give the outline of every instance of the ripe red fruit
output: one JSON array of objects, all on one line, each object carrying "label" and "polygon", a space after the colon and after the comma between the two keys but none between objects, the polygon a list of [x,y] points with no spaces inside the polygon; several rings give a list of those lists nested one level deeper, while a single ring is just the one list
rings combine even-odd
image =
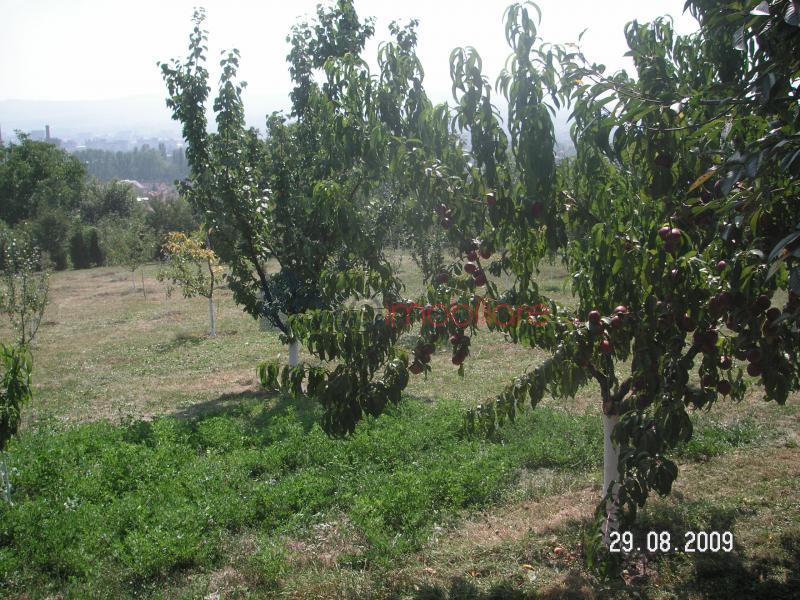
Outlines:
[{"label": "ripe red fruit", "polygon": [[452,224],[452,220],[448,217],[443,217],[440,222],[441,226],[445,229],[449,229],[450,228]]},{"label": "ripe red fruit", "polygon": [[447,211],[449,210],[446,204],[442,203],[436,207],[436,213],[441,217],[447,216],[446,215]]},{"label": "ripe red fruit", "polygon": [[449,277],[448,273],[444,272],[440,272],[437,276],[437,282],[441,284],[445,284],[449,281]]},{"label": "ripe red fruit", "polygon": [[452,345],[457,345],[462,342],[464,338],[463,334],[457,333],[450,336],[449,340]]},{"label": "ripe red fruit", "polygon": [[463,364],[467,354],[465,350],[460,350],[455,353],[451,359],[453,364],[458,366]]},{"label": "ripe red fruit", "polygon": [[615,316],[611,318],[610,323],[611,328],[615,330],[618,330],[622,328],[623,324],[624,324],[622,319],[619,315],[615,315]]},{"label": "ripe red fruit", "polygon": [[435,347],[432,343],[428,343],[421,346],[421,351],[425,354],[430,355],[434,353],[435,351]]},{"label": "ripe red fruit", "polygon": [[422,363],[427,364],[429,363],[431,359],[431,355],[429,354],[423,353],[418,356],[418,361],[419,359]]},{"label": "ripe red fruit", "polygon": [[534,219],[540,219],[544,212],[544,205],[540,202],[536,201],[531,206],[531,214]]},{"label": "ripe red fruit", "polygon": [[764,294],[760,294],[756,300],[756,306],[760,312],[765,311],[770,308],[771,302],[770,298]]},{"label": "ripe red fruit", "polygon": [[728,266],[726,261],[725,260],[721,260],[717,263],[716,268],[718,272],[720,272],[724,271],[727,267]]},{"label": "ripe red fruit", "polygon": [[589,311],[588,318],[589,323],[598,324],[601,322],[602,317],[599,311],[595,310]]},{"label": "ripe red fruit", "polygon": [[484,272],[483,271],[479,271],[474,274],[474,281],[475,285],[480,286],[484,286],[487,282],[487,280]]},{"label": "ripe red fruit", "polygon": [[681,318],[679,324],[680,328],[685,332],[690,332],[696,329],[696,325],[692,318],[688,314],[684,314]]},{"label": "ripe red fruit", "polygon": [[478,256],[477,252],[474,250],[470,250],[466,255],[468,260],[471,261],[476,261]]},{"label": "ripe red fruit", "polygon": [[424,367],[422,363],[417,361],[414,361],[409,368],[410,372],[414,374],[420,374],[424,369]]},{"label": "ripe red fruit", "polygon": [[730,292],[726,291],[721,291],[716,297],[719,305],[723,310],[730,307],[732,300],[732,296]]},{"label": "ripe red fruit", "polygon": [[727,380],[723,379],[717,383],[717,390],[720,394],[725,395],[729,395],[732,389],[731,383]]},{"label": "ripe red fruit", "polygon": [[713,375],[709,374],[707,374],[702,377],[701,383],[703,387],[710,387],[714,385],[714,379]]},{"label": "ripe red fruit", "polygon": [[760,349],[756,348],[752,348],[746,352],[746,357],[747,361],[751,363],[760,363],[762,358],[762,354]]},{"label": "ripe red fruit", "polygon": [[658,234],[661,239],[661,240],[666,242],[670,233],[671,229],[669,226],[663,226],[658,230]]},{"label": "ripe red fruit", "polygon": [[610,355],[613,351],[613,347],[612,343],[608,340],[602,340],[599,345],[599,349],[602,354],[606,355]]},{"label": "ripe red fruit", "polygon": [[486,194],[486,201],[489,206],[495,206],[497,201],[495,193],[491,192],[490,192]]},{"label": "ripe red fruit", "polygon": [[720,316],[722,309],[719,298],[718,296],[713,296],[708,303],[708,310],[711,315],[716,318]]},{"label": "ripe red fruit", "polygon": [[464,264],[464,270],[468,273],[473,274],[477,272],[478,270],[478,265],[474,262],[470,261]]},{"label": "ripe red fruit", "polygon": [[481,258],[485,259],[489,259],[492,255],[492,251],[487,247],[485,246],[480,249],[480,254]]},{"label": "ripe red fruit", "polygon": [[731,357],[727,355],[723,355],[720,359],[720,368],[724,370],[729,370],[732,366],[732,359]]},{"label": "ripe red fruit", "polygon": [[682,233],[681,229],[677,228],[672,228],[669,233],[666,240],[672,244],[677,245],[681,241],[682,237]]},{"label": "ripe red fruit", "polygon": [[627,314],[628,310],[626,306],[622,305],[618,305],[614,310],[615,313],[620,314]]},{"label": "ripe red fruit", "polygon": [[776,307],[772,307],[766,312],[766,317],[769,322],[775,321],[777,319],[781,316],[781,310]]},{"label": "ripe red fruit", "polygon": [[751,376],[756,377],[762,374],[762,368],[760,364],[756,363],[750,363],[747,368],[747,373]]}]

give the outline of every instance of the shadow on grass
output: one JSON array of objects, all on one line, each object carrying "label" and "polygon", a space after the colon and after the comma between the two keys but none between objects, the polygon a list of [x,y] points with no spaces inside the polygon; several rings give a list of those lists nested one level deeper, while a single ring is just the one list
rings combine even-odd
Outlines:
[{"label": "shadow on grass", "polygon": [[[772,600],[795,599],[800,597],[800,528],[783,532],[776,543],[780,548],[768,558],[747,559],[746,549],[734,539],[734,548],[732,552],[698,552],[682,555],[691,565],[692,577],[673,591],[678,599],[698,598],[698,593],[704,598],[719,600],[735,599]],[[750,514],[749,510],[739,507],[719,507],[711,505],[706,501],[681,502],[676,506],[660,506],[657,515],[649,514],[637,527],[642,531],[670,531],[675,542],[682,546],[687,531],[724,532],[733,530],[739,517]],[[674,557],[659,559],[665,562]],[[764,531],[762,535],[767,536],[770,532]]]},{"label": "shadow on grass", "polygon": [[[601,589],[592,590],[591,579],[582,571],[566,573],[556,585],[533,592],[521,589],[519,583],[508,581],[498,582],[488,589],[480,589],[472,582],[460,577],[453,578],[449,585],[418,583],[411,597],[415,600],[525,600],[530,599],[545,600],[591,598],[646,598],[653,592],[666,593],[679,600],[702,598],[714,600],[787,600],[800,598],[800,528],[793,528],[780,534],[772,545],[773,552],[767,557],[750,558],[746,556],[747,549],[734,541],[734,549],[731,553],[713,552],[672,555],[649,555],[649,559],[643,561],[641,555],[632,555],[623,566],[634,581],[626,584],[621,578],[606,582]],[[676,507],[659,505],[657,514],[648,514],[635,526],[634,535],[645,535],[649,531],[670,531],[674,541],[682,545],[686,531],[732,531],[738,519],[747,513],[740,508],[710,506],[706,501],[681,503]],[[563,538],[567,529],[572,533],[589,525],[589,520],[580,520],[556,529]],[[532,554],[525,559],[532,564],[541,564],[542,558],[538,548],[531,548]],[[636,572],[649,563],[645,573]],[[655,573],[668,574],[665,580]]]},{"label": "shadow on grass", "polygon": [[500,583],[496,584],[486,591],[481,591],[472,583],[461,577],[452,578],[449,588],[427,584],[420,586],[411,597],[416,600],[532,600],[541,596],[524,592],[507,583]]},{"label": "shadow on grass", "polygon": [[275,419],[286,415],[293,410],[305,431],[309,431],[319,420],[319,411],[317,403],[306,397],[297,398],[260,389],[220,395],[216,398],[189,406],[171,414],[176,418],[194,422],[213,417],[231,417],[241,420],[252,433],[264,430]]},{"label": "shadow on grass", "polygon": [[163,353],[167,353],[185,347],[195,346],[208,339],[207,335],[192,334],[186,333],[177,333],[171,341],[154,345],[153,348],[156,352]]}]

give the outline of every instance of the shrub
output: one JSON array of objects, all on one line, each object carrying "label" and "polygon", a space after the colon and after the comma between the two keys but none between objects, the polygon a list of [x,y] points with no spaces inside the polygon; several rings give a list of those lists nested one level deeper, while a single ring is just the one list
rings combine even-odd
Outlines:
[{"label": "shrub", "polygon": [[21,237],[12,237],[7,240],[4,257],[5,268],[0,272],[0,314],[4,314],[10,319],[12,327],[16,332],[19,345],[24,346],[32,342],[36,334],[48,301],[49,283],[49,274],[45,268],[41,252],[27,240]]}]

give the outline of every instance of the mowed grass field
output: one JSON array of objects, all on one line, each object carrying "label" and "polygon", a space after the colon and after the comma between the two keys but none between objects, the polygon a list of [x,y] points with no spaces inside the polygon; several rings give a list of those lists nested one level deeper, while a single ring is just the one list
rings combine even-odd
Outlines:
[{"label": "mowed grass field", "polygon": [[[721,402],[710,411],[695,414],[695,439],[679,452],[680,476],[671,497],[650,502],[636,532],[667,531],[680,543],[686,531],[732,531],[734,552],[668,555],[636,553],[627,560],[622,579],[600,582],[586,570],[580,541],[600,494],[602,447],[598,390],[590,386],[568,404],[548,400],[503,430],[498,441],[464,439],[459,433],[462,409],[492,396],[516,375],[545,358],[545,354],[509,345],[500,334],[475,336],[463,381],[444,350],[434,354],[432,375],[412,379],[401,407],[378,419],[366,419],[349,440],[331,440],[316,427],[317,406],[263,393],[255,377],[258,362],[287,354],[275,331],[262,331],[221,289],[218,299],[218,338],[207,338],[207,302],[166,296],[153,264],[145,268],[146,299],[138,271],[135,291],[128,271],[110,268],[57,273],[51,280],[51,301],[34,350],[35,399],[25,410],[24,428],[6,455],[16,493],[14,506],[0,505],[0,597],[307,598],[795,598],[800,591],[800,450],[798,396],[783,407],[765,403],[757,387],[743,403]],[[541,291],[572,304],[563,269],[545,264],[540,277]],[[397,255],[410,296],[421,288],[420,276],[409,257]],[[0,339],[10,340],[10,331],[2,324]]]}]

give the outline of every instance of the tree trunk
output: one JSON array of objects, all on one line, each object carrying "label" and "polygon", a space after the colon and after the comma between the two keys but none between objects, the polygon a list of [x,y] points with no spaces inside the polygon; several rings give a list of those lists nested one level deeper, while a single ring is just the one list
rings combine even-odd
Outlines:
[{"label": "tree trunk", "polygon": [[215,309],[213,301],[213,296],[208,298],[209,309],[210,331],[209,335],[213,338],[216,337],[216,326]]},{"label": "tree trunk", "polygon": [[296,367],[299,363],[299,342],[296,340],[292,340],[289,345],[289,367]]},{"label": "tree trunk", "polygon": [[619,485],[619,473],[618,469],[619,453],[619,447],[614,444],[611,435],[620,418],[619,415],[607,415],[603,413],[604,447],[603,474],[603,496],[606,494],[613,482],[612,500],[607,504],[607,518],[604,527],[604,542],[608,546],[610,533],[618,529],[619,517],[618,495]]},{"label": "tree trunk", "polygon": [[143,292],[144,298],[146,301],[146,292],[144,278],[144,269],[142,266],[141,273],[142,290]]},{"label": "tree trunk", "polygon": [[134,291],[136,289],[135,284],[136,284],[135,277],[135,270],[136,269],[132,270],[132,285]]},{"label": "tree trunk", "polygon": [[11,486],[6,464],[5,459],[5,452],[0,451],[0,492],[2,492],[3,498],[4,501],[11,505],[14,504],[11,497]]}]

